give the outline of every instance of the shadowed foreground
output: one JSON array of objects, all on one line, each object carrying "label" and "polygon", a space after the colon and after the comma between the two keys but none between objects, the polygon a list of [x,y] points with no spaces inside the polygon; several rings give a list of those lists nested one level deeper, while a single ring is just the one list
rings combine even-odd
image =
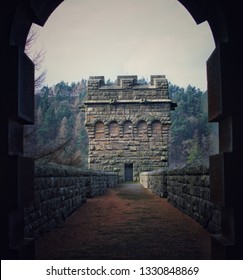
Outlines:
[{"label": "shadowed foreground", "polygon": [[197,223],[189,217],[181,212],[163,199],[151,193],[139,184],[124,184],[108,190],[103,196],[97,197],[90,199],[57,228],[46,234],[36,241],[36,259],[94,259],[98,260],[107,259],[149,259],[153,260],[158,259],[210,259],[210,234]]}]

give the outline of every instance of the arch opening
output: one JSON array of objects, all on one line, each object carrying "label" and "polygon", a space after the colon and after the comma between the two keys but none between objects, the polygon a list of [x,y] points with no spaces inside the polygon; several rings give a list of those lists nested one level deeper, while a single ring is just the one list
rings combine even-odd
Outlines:
[{"label": "arch opening", "polygon": [[104,138],[105,134],[105,126],[103,122],[99,121],[95,123],[94,131],[95,137],[96,138]]},{"label": "arch opening", "polygon": [[[212,28],[214,36],[216,38],[215,41],[222,41],[222,37],[220,33],[220,37],[219,34],[218,30],[214,27],[212,27],[214,25],[212,24],[211,24],[211,28]],[[14,43],[18,44],[19,42],[19,45],[22,45],[21,40],[15,39]],[[25,37],[26,34],[20,39],[24,40],[22,38]],[[185,1],[179,1],[182,2],[187,2]],[[62,1],[57,1],[58,3]],[[46,4],[47,6],[49,5],[47,4]],[[192,3],[191,1],[190,3]],[[225,37],[224,35],[223,37]],[[196,8],[195,9],[196,11]]]}]

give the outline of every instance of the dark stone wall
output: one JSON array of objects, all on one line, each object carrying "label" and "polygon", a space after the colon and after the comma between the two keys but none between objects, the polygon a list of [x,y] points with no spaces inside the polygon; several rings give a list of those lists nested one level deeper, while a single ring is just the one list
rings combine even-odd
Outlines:
[{"label": "dark stone wall", "polygon": [[208,168],[201,166],[196,167],[187,167],[179,169],[171,169],[159,170],[152,172],[144,172],[140,174],[140,181],[143,185],[145,187],[149,189],[154,193],[163,197],[167,197],[169,202],[182,211],[190,216],[198,222],[211,233],[221,233],[221,215],[220,206],[210,201],[210,187],[209,172]]},{"label": "dark stone wall", "polygon": [[92,197],[103,194],[107,188],[112,187],[117,183],[117,175],[113,173],[106,173],[97,171],[83,170],[76,168],[67,166],[47,165],[35,165],[35,172],[34,195],[34,202],[24,209],[25,231],[25,237],[36,237],[45,232],[57,226],[60,222],[64,220],[83,204],[85,203],[88,197]]}]

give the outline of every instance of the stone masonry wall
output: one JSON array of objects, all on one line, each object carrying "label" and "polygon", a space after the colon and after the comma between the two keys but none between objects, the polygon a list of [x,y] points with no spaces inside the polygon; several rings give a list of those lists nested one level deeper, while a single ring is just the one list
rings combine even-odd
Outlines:
[{"label": "stone masonry wall", "polygon": [[166,184],[167,177],[165,171],[165,169],[160,169],[158,170],[157,170],[149,172],[144,172],[140,173],[140,183],[145,187],[143,188],[147,188],[157,195],[161,197],[166,198],[168,194],[167,189],[167,182]]},{"label": "stone masonry wall", "polygon": [[117,183],[117,175],[113,173],[107,173],[98,171],[84,170],[67,166],[49,165],[41,166],[43,165],[35,165],[35,172],[34,197],[34,203],[24,210],[25,214],[25,237],[36,237],[45,232],[57,226],[60,222],[64,220],[78,208],[85,203],[88,197],[92,197],[103,194],[107,188],[112,187]]},{"label": "stone masonry wall", "polygon": [[170,113],[175,104],[169,99],[168,92],[168,83],[164,75],[158,75],[156,76],[151,76],[151,82],[147,85],[140,85],[137,81],[137,76],[118,76],[116,85],[106,85],[103,76],[98,76],[90,77],[88,84],[88,91],[87,98],[84,103],[86,107],[85,112],[85,123],[89,137],[89,169],[117,172],[121,181],[126,180],[126,166],[131,165],[133,176],[132,180],[139,180],[139,173],[156,169],[168,166],[168,139],[171,122]]},{"label": "stone masonry wall", "polygon": [[210,200],[210,190],[209,173],[208,168],[201,166],[196,167],[189,167],[178,169],[166,169],[153,172],[144,172],[140,174],[140,181],[143,185],[145,187],[149,189],[153,192],[163,197],[168,197],[168,201],[182,211],[190,216],[198,222],[211,233],[219,233],[221,230],[221,217],[220,206],[213,204]]}]

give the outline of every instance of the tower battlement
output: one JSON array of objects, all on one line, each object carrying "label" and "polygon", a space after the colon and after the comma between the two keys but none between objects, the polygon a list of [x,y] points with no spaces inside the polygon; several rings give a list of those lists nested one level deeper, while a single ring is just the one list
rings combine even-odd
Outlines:
[{"label": "tower battlement", "polygon": [[105,85],[105,77],[103,76],[90,76],[88,80],[88,89],[91,90],[99,89],[100,87]]},{"label": "tower battlement", "polygon": [[88,80],[88,88],[93,89],[98,89],[105,86],[105,87],[114,89],[114,87],[121,88],[145,87],[155,88],[159,88],[163,87],[168,86],[168,82],[165,75],[151,75],[150,77],[150,81],[149,85],[139,84],[138,77],[137,75],[118,75],[115,84],[106,84],[105,81],[105,77],[103,76],[90,76]]},{"label": "tower battlement", "polygon": [[116,100],[123,100],[152,99],[169,99],[168,86],[168,82],[165,75],[151,75],[150,79],[150,83],[146,84],[142,83],[139,83],[138,76],[136,75],[121,75],[116,77],[117,79],[114,84],[105,84],[105,76],[90,76],[88,82],[88,89],[87,100],[107,100],[111,99]]},{"label": "tower battlement", "polygon": [[137,85],[137,76],[131,75],[124,75],[122,76],[117,76],[117,81],[116,83],[118,87],[125,88],[131,88],[135,85]]}]

